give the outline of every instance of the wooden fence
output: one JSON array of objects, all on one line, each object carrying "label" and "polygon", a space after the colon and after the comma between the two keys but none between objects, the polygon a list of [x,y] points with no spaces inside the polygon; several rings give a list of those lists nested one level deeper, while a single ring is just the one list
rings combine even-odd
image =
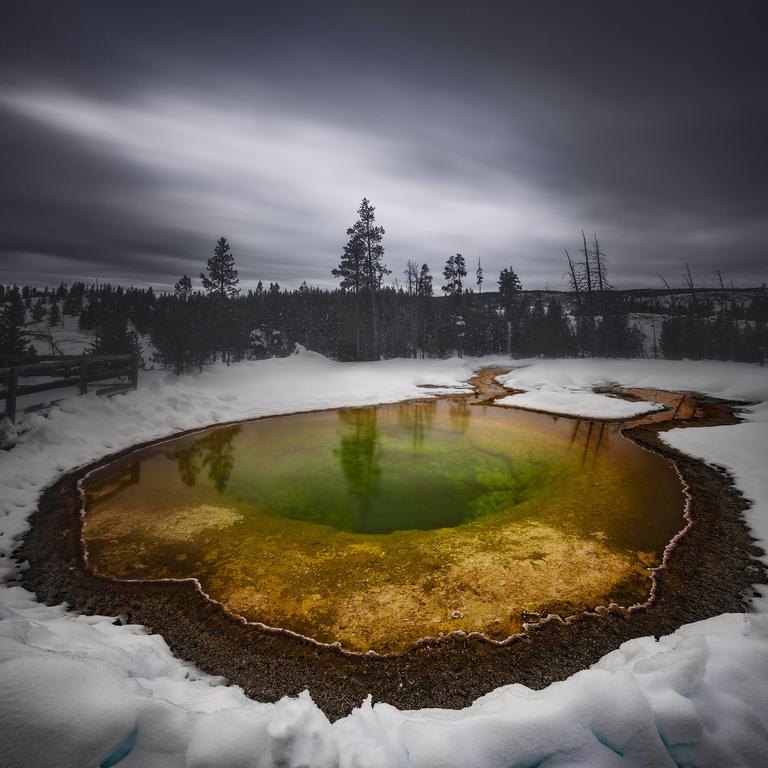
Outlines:
[{"label": "wooden fence", "polygon": [[[111,395],[137,388],[138,382],[138,356],[134,354],[117,355],[105,355],[46,357],[29,364],[14,365],[0,369],[0,400],[5,399],[5,416],[14,424],[17,414],[17,399],[22,396],[74,386],[78,387],[80,394],[85,394],[90,384],[112,382],[96,390],[98,394]],[[55,401],[46,400],[24,408],[24,413],[38,410]],[[30,383],[23,383],[25,379],[38,379]]]}]

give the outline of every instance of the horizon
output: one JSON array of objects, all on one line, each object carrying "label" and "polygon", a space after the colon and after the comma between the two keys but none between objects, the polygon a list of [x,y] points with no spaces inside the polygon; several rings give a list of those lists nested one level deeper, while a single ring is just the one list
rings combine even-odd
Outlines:
[{"label": "horizon", "polygon": [[[146,290],[150,288],[157,293],[173,293],[175,284],[152,283],[148,282],[144,283],[134,280],[124,282],[117,279],[86,279],[76,278],[70,281],[61,281],[55,284],[39,282],[0,282],[5,289],[16,287],[22,289],[26,287],[39,291],[44,290],[54,291],[62,284],[69,287],[76,283],[83,283],[87,288],[109,285],[126,289]],[[627,287],[611,285],[609,289],[615,293],[638,292],[657,292],[662,294],[700,292],[722,292],[723,288],[713,283],[716,277],[713,273],[712,285],[703,280],[692,289],[685,285],[670,284],[669,290],[663,284],[637,285]],[[555,287],[551,285],[539,287],[522,286],[522,293],[556,293],[569,294],[574,292],[562,280],[563,285]],[[726,291],[744,292],[765,290],[767,283],[738,285],[727,280],[724,285]],[[491,295],[499,293],[496,278],[493,282],[494,288],[485,288],[489,283],[486,275],[482,291],[478,291],[474,282],[465,289],[466,294],[487,294]],[[278,281],[258,280],[243,281],[239,281],[241,293],[255,290],[260,281],[266,290],[270,284]],[[337,282],[325,285],[303,281],[311,289],[326,291],[341,290]],[[205,293],[199,277],[191,276],[194,292]],[[288,285],[277,283],[282,291],[297,291],[302,284]],[[396,287],[391,281],[384,284],[384,288],[393,288],[405,289],[401,280]],[[433,298],[447,298],[438,287]],[[443,279],[441,275],[433,273],[433,277],[439,281]],[[694,278],[698,277],[693,270]]]}]

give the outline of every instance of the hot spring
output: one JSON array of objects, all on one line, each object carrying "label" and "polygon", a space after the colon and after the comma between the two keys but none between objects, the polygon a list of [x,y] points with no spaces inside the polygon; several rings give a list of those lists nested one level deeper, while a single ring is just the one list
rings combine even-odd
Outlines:
[{"label": "hot spring", "polygon": [[86,496],[84,535],[89,566],[97,573],[120,579],[198,579],[204,592],[244,618],[356,651],[402,652],[423,638],[463,629],[501,640],[521,630],[525,612],[569,614],[612,602],[628,605],[646,600],[651,585],[649,571],[660,563],[665,546],[683,526],[684,497],[678,476],[670,462],[630,442],[614,424],[555,417],[455,400],[439,399],[269,418],[203,431],[140,449],[91,473],[83,483]]}]

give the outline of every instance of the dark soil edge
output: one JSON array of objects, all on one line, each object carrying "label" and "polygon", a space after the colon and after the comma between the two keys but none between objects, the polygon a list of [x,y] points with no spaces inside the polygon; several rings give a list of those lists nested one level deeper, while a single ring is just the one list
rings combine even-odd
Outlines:
[{"label": "dark soil edge", "polygon": [[194,662],[199,669],[241,686],[251,698],[267,702],[308,689],[317,705],[333,720],[346,715],[368,696],[405,710],[426,707],[461,708],[503,684],[520,683],[537,690],[587,667],[625,641],[635,637],[668,634],[685,624],[727,612],[747,612],[751,584],[768,582],[767,573],[741,513],[748,506],[726,473],[673,450],[657,434],[671,427],[738,423],[734,410],[744,405],[696,396],[696,416],[690,420],[631,426],[623,433],[638,444],[671,459],[690,492],[689,518],[693,522],[668,553],[667,563],[656,574],[655,596],[649,605],[629,610],[616,606],[566,620],[555,619],[528,625],[526,632],[501,646],[477,636],[454,635],[425,643],[400,656],[357,655],[240,621],[203,595],[194,582],[123,582],[101,577],[86,570],[81,543],[81,503],[77,480],[91,470],[137,449],[136,445],[59,479],[42,494],[37,510],[30,516],[30,529],[15,555],[28,563],[21,582],[47,604],[65,603],[82,613],[118,616],[122,622],[141,624],[162,635],[176,656]]}]

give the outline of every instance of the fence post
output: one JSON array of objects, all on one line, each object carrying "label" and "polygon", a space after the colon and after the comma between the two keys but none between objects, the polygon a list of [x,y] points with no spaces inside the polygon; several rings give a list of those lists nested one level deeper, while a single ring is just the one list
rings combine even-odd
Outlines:
[{"label": "fence post", "polygon": [[130,381],[133,388],[137,390],[138,384],[138,379],[139,359],[137,353],[133,353],[131,357],[130,366],[131,364],[130,377]]},{"label": "fence post", "polygon": [[16,413],[16,406],[18,383],[18,374],[16,368],[10,367],[8,371],[6,402],[5,408],[6,416],[11,423],[15,423]]},{"label": "fence post", "polygon": [[80,357],[79,370],[79,391],[81,395],[87,394],[87,378],[88,364],[87,359],[84,355]]}]

